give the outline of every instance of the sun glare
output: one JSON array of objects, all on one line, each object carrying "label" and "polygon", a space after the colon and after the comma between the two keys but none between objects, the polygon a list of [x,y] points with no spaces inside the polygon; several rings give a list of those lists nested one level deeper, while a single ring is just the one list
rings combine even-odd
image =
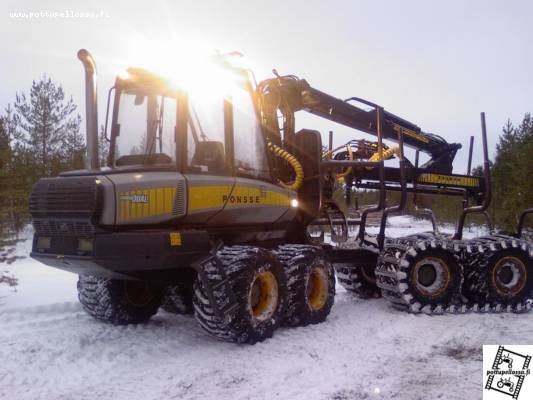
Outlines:
[{"label": "sun glare", "polygon": [[[178,43],[156,44],[141,40],[128,61],[130,67],[138,67],[145,68],[168,79],[170,85],[193,93],[197,96],[220,95],[227,95],[235,85],[242,84],[243,76],[230,66],[232,56],[224,58],[211,49],[191,41]],[[119,75],[120,79],[127,79],[127,75]]]},{"label": "sun glare", "polygon": [[224,95],[229,94],[234,86],[238,84],[241,78],[235,71],[219,62],[213,57],[194,58],[185,56],[182,59],[170,60],[168,64],[174,66],[166,73],[161,73],[168,77],[171,84],[199,96],[211,94]]},{"label": "sun glare", "polygon": [[128,72],[126,70],[120,69],[119,71],[118,69],[117,76],[122,80],[126,80],[130,78],[130,76]]}]

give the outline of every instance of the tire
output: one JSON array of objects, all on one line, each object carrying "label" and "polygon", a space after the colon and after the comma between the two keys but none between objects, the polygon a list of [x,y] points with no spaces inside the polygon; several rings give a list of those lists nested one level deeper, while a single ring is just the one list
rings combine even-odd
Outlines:
[{"label": "tire", "polygon": [[79,279],[77,285],[79,301],[86,312],[96,319],[117,325],[142,323],[148,320],[157,312],[161,302],[160,293],[153,286],[146,282],[129,280],[116,280],[88,275],[79,275]]},{"label": "tire", "polygon": [[380,254],[376,271],[377,284],[381,291],[383,296],[395,308],[414,313],[440,314],[462,304],[461,290],[463,286],[463,268],[459,261],[460,254],[450,251],[456,247],[449,240],[442,238],[429,238],[411,236],[389,240]]},{"label": "tire", "polygon": [[[209,334],[221,340],[238,343],[254,344],[271,337],[283,319],[287,290],[285,274],[281,265],[272,253],[260,248],[249,246],[232,246],[223,248],[217,252],[217,256],[227,276],[227,281],[233,291],[237,305],[226,314],[224,319],[216,316],[209,301],[206,290],[201,280],[197,279],[194,284],[194,295],[193,300],[194,314],[201,327]],[[212,288],[223,280],[215,264],[206,264],[204,272]],[[220,286],[213,291],[214,297],[220,301],[220,307],[228,301]]]},{"label": "tire", "polygon": [[514,306],[524,302],[531,297],[531,293],[533,289],[533,262],[524,251],[517,249],[508,249],[496,252],[487,262],[486,277],[488,292],[488,302],[492,304],[500,304],[504,307],[509,306]]},{"label": "tire", "polygon": [[357,258],[352,264],[342,264],[336,265],[337,278],[340,284],[351,294],[363,299],[376,298],[381,297],[381,293],[376,284],[376,280],[374,271],[377,264],[378,253],[364,249],[359,249]]},{"label": "tire", "polygon": [[169,285],[164,288],[161,307],[166,312],[177,314],[193,314],[193,291],[192,284],[178,284],[174,285]]},{"label": "tire", "polygon": [[[489,236],[474,239],[467,248],[464,267],[465,277],[463,288],[463,294],[472,304],[476,304],[485,312],[489,311],[498,312],[505,311],[519,313],[528,312],[531,307],[531,301],[533,293],[533,259],[529,256],[530,246],[527,242],[507,235],[496,234]],[[503,282],[498,282],[498,275],[502,270],[502,266],[509,261],[515,264],[517,275],[508,275],[509,279],[516,277],[515,282],[507,285]]]},{"label": "tire", "polygon": [[329,314],[334,303],[335,291],[335,273],[331,264],[327,261],[323,252],[320,248],[308,245],[282,245],[277,248],[275,253],[284,267],[287,278],[287,310],[285,315],[284,324],[290,326],[304,326],[323,322]]},{"label": "tire", "polygon": [[438,249],[430,249],[420,252],[415,258],[409,260],[408,284],[414,299],[420,303],[423,307],[429,305],[432,307],[440,305],[444,307],[457,303],[456,298],[460,293],[462,281],[462,269],[451,253]]}]

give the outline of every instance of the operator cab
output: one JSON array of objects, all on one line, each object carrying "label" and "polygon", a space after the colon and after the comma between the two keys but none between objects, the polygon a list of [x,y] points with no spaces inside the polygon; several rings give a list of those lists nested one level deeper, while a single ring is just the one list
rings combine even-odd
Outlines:
[{"label": "operator cab", "polygon": [[183,173],[194,173],[214,175],[231,175],[270,180],[269,163],[266,145],[253,96],[253,89],[246,70],[226,67],[230,72],[224,74],[224,79],[231,79],[228,85],[208,79],[194,87],[181,86],[168,79],[143,69],[129,68],[127,74],[116,78],[108,165],[112,169],[136,170],[149,169],[176,170]]}]

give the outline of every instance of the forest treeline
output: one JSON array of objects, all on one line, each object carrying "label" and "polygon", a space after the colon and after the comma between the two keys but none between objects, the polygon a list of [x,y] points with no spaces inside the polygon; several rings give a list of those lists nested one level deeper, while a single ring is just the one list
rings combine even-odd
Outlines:
[{"label": "forest treeline", "polygon": [[[533,118],[528,112],[516,127],[509,119],[504,126],[496,144],[495,156],[490,165],[492,200],[488,212],[492,218],[497,228],[509,232],[515,232],[522,211],[533,206],[533,152]],[[426,207],[433,209],[439,219],[444,222],[456,222],[457,217],[462,209],[462,199],[443,196],[421,196]],[[479,215],[474,215],[469,218],[471,222],[484,222],[484,218]],[[483,176],[483,168],[479,166],[473,169],[472,173],[479,176]],[[527,226],[532,226],[533,214],[527,221]]]},{"label": "forest treeline", "polygon": [[[28,200],[32,185],[41,177],[54,176],[63,171],[83,168],[85,147],[84,136],[80,133],[81,117],[72,98],[66,95],[61,85],[53,82],[48,76],[44,76],[33,82],[28,93],[17,93],[14,100],[0,114],[0,241],[7,236],[16,236],[29,221],[28,208]],[[490,210],[494,217],[496,224],[505,229],[514,229],[520,213],[524,208],[533,206],[533,180],[531,176],[533,172],[533,119],[530,114],[526,114],[521,122],[516,126],[510,121],[505,125],[498,140],[495,158],[491,168],[493,180],[493,201]],[[455,222],[462,206],[462,199],[443,196],[426,196],[420,195],[418,203],[422,207],[432,208],[441,222]],[[372,202],[376,193],[366,192],[356,193],[360,205]],[[398,198],[398,193],[393,193],[389,196],[392,202]],[[473,172],[480,173],[479,167]],[[414,210],[410,201],[410,211]],[[100,138],[102,147],[104,139]]]},{"label": "forest treeline", "polygon": [[0,237],[17,235],[28,222],[28,199],[33,183],[42,177],[53,176],[65,170],[83,168],[85,147],[84,137],[80,132],[81,118],[72,97],[67,97],[61,85],[57,85],[48,76],[43,76],[39,80],[33,81],[29,93],[17,93],[13,103],[8,104],[0,118],[0,233]]}]

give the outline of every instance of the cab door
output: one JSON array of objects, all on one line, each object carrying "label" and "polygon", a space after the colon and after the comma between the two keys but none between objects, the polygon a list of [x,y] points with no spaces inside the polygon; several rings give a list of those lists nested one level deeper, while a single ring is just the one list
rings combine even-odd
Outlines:
[{"label": "cab door", "polygon": [[250,92],[244,85],[235,87],[231,93],[233,140],[233,172],[235,176],[235,185],[229,196],[225,198],[225,205],[222,211],[208,221],[214,224],[224,224],[230,222],[238,224],[262,224],[276,222],[291,209],[291,200],[296,197],[295,193],[273,183],[271,178],[266,145]]},{"label": "cab door", "polygon": [[192,91],[188,96],[187,136],[185,152],[186,166],[185,178],[187,182],[187,216],[183,222],[203,224],[222,211],[230,194],[234,187],[235,181],[230,163],[233,153],[227,130],[227,112],[223,93],[209,92],[205,93]]}]

